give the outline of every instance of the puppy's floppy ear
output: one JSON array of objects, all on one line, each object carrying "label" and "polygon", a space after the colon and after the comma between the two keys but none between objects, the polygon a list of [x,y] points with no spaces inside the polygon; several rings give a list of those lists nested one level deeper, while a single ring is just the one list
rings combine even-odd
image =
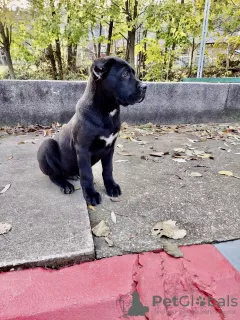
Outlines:
[{"label": "puppy's floppy ear", "polygon": [[91,69],[92,74],[94,79],[97,80],[103,79],[104,77],[110,69],[112,65],[112,61],[110,59],[100,58],[98,59],[96,59],[93,63]]}]

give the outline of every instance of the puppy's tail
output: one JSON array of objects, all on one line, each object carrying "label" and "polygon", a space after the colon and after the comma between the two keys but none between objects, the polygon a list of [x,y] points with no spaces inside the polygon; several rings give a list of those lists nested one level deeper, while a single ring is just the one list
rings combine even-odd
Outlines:
[{"label": "puppy's tail", "polygon": [[56,176],[62,175],[62,170],[60,162],[60,152],[58,144],[56,140],[49,138],[51,139],[46,139],[41,145],[38,151],[37,156],[37,157],[41,171],[45,174],[51,177]]}]

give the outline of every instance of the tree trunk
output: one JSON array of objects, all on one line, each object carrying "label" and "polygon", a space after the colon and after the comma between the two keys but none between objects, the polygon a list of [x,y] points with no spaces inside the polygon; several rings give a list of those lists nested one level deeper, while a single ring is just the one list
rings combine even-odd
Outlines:
[{"label": "tree trunk", "polygon": [[[138,59],[137,71],[137,75],[140,79],[141,73],[141,66],[142,68],[142,77],[144,77],[144,73],[146,57],[146,40],[144,43],[144,47],[142,51],[139,52]],[[143,33],[143,38],[146,38],[147,36],[147,30],[144,30]]]},{"label": "tree trunk", "polygon": [[109,27],[108,32],[108,40],[106,52],[106,55],[109,56],[111,52],[111,44],[112,40],[113,26],[113,22],[114,24],[113,20],[110,19]]},{"label": "tree trunk", "polygon": [[[171,16],[170,19],[170,23],[168,24],[167,31],[167,35],[164,46],[165,47],[164,52],[164,58],[163,65],[163,69],[165,69],[166,74],[167,72],[167,56],[169,49],[168,45],[168,41],[167,41],[170,36],[171,32],[171,24],[170,24],[172,20]],[[159,36],[157,38],[159,41]]]},{"label": "tree trunk", "polygon": [[[98,49],[97,53],[98,59],[101,55],[101,43],[99,40],[98,45]],[[99,30],[99,37],[103,36],[102,35],[102,25],[100,21]]]},{"label": "tree trunk", "polygon": [[170,75],[172,70],[174,58],[174,52],[176,47],[176,43],[175,41],[172,45],[171,51],[169,59],[169,64],[168,73],[167,73],[168,75],[167,80],[169,79],[169,75]]},{"label": "tree trunk", "polygon": [[3,47],[3,51],[5,55],[6,61],[9,71],[10,77],[11,79],[15,79],[15,75],[12,60],[10,51],[12,32],[12,27],[9,28],[8,26],[4,27],[4,26],[0,20],[0,33],[2,40]]},{"label": "tree trunk", "polygon": [[[128,39],[127,44],[126,55],[125,59],[131,64],[133,68],[135,65],[135,50],[136,30],[136,25],[133,25],[131,29],[128,32]],[[135,0],[134,5],[133,11],[133,15],[132,16],[129,0],[128,0],[126,1],[125,2],[125,10],[127,14],[126,19],[128,25],[132,23],[137,18],[138,14],[137,9],[138,11],[138,0]]]},{"label": "tree trunk", "polygon": [[55,40],[56,46],[56,58],[58,66],[58,71],[59,79],[62,80],[63,80],[63,70],[62,63],[61,50],[59,38]]},{"label": "tree trunk", "polygon": [[[77,48],[77,44],[73,43],[73,42],[70,35],[68,37],[67,55],[67,65],[68,71],[72,71],[75,72],[76,70],[76,62]],[[68,13],[67,17],[67,24],[69,25],[71,22],[71,17],[70,13]],[[70,8],[69,7],[69,2],[67,2],[67,8],[68,12],[69,12]]]},{"label": "tree trunk", "polygon": [[57,80],[57,71],[55,59],[53,49],[51,44],[47,47],[46,52],[46,58],[50,61],[51,65],[52,78],[55,80]]},{"label": "tree trunk", "polygon": [[230,45],[228,42],[227,46],[227,50],[226,61],[226,71],[230,70],[229,69],[230,63]]},{"label": "tree trunk", "polygon": [[195,40],[193,37],[193,40],[191,48],[191,52],[189,64],[189,68],[188,77],[190,78],[192,74],[193,61],[194,57],[195,45]]},{"label": "tree trunk", "polygon": [[95,41],[95,37],[92,26],[91,27],[91,31],[90,29],[93,41],[93,44],[95,57],[97,57],[97,47]]},{"label": "tree trunk", "polygon": [[9,50],[5,49],[5,53],[6,61],[9,71],[10,77],[11,79],[15,79],[15,74],[12,61],[11,55]]},{"label": "tree trunk", "polygon": [[[56,59],[58,67],[58,76],[60,80],[63,80],[63,72],[62,61],[61,52],[60,41],[58,36],[57,35],[55,41],[56,49],[55,53],[56,55]],[[54,17],[56,14],[55,9],[55,5],[54,0],[50,0],[50,5],[52,13],[52,17]]]},{"label": "tree trunk", "polygon": [[134,27],[132,30],[128,31],[128,38],[126,54],[126,59],[130,64],[133,68],[135,65],[135,42],[136,30]]},{"label": "tree trunk", "polygon": [[76,62],[77,48],[77,44],[68,44],[68,62],[67,60],[68,66],[68,70],[71,71],[75,72],[76,70]]}]

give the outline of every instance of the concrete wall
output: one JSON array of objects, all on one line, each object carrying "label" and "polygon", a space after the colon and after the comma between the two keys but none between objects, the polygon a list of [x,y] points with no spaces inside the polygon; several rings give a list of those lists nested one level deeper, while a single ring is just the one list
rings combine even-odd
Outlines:
[{"label": "concrete wall", "polygon": [[[147,95],[145,100],[140,104],[126,108],[122,107],[122,120],[131,123],[150,122],[163,124],[180,123],[196,123],[207,122],[240,121],[240,84],[220,84],[198,83],[148,83]],[[70,81],[18,81],[6,80],[0,82],[0,125],[13,125],[18,123],[25,124],[36,124],[34,123],[48,124],[54,121],[58,121],[65,124],[70,118],[74,112],[76,103],[81,96],[86,86],[86,82]]]}]

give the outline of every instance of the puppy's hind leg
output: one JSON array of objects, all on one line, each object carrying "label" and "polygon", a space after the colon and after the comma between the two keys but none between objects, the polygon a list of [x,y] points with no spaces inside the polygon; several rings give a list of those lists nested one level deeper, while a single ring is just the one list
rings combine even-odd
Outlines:
[{"label": "puppy's hind leg", "polygon": [[41,171],[45,174],[49,176],[50,180],[55,184],[60,187],[60,190],[65,194],[70,194],[74,192],[74,186],[66,180],[63,174],[62,169],[60,163],[60,153],[57,141],[56,141],[52,139],[46,139],[41,145],[38,151],[37,157]]}]

